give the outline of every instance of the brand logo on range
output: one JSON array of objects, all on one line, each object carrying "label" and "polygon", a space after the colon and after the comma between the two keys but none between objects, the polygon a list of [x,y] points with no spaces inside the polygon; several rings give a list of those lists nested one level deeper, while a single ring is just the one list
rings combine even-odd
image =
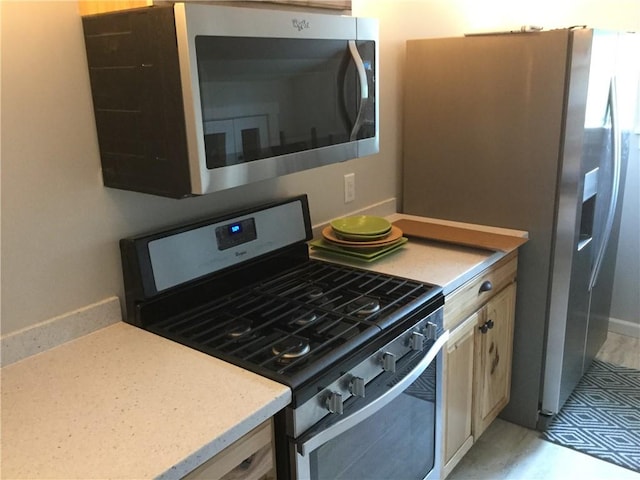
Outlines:
[{"label": "brand logo on range", "polygon": [[292,19],[292,23],[293,27],[297,29],[298,31],[302,31],[304,29],[309,29],[310,25],[308,21],[304,20]]}]

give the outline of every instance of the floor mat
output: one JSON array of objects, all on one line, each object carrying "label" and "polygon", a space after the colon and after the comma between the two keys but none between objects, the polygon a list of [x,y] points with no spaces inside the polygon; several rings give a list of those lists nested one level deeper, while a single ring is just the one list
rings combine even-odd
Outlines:
[{"label": "floor mat", "polygon": [[543,434],[543,438],[556,444],[570,448],[635,471],[640,472],[640,371],[595,360],[561,410],[553,419]]}]

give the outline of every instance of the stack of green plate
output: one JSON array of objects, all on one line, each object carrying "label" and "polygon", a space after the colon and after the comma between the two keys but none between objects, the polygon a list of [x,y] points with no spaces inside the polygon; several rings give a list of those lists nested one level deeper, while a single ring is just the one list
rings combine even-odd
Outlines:
[{"label": "stack of green plate", "polygon": [[312,248],[331,252],[337,254],[368,261],[372,261],[392,252],[407,242],[401,230],[382,217],[367,215],[358,215],[333,220],[322,232],[323,238],[310,242]]}]

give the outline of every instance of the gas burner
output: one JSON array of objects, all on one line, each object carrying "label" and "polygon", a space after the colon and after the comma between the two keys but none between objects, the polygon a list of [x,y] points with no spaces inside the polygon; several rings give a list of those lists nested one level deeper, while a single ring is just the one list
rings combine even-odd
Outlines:
[{"label": "gas burner", "polygon": [[380,310],[380,303],[378,299],[373,298],[364,296],[365,297],[360,297],[349,303],[346,307],[347,313],[351,314],[355,314],[359,316],[364,317],[372,314]]},{"label": "gas burner", "polygon": [[295,318],[293,322],[296,325],[301,326],[305,326],[310,324],[316,321],[318,317],[314,312],[311,311],[307,312],[302,312],[301,314],[297,314],[293,317]]},{"label": "gas burner", "polygon": [[316,285],[312,285],[306,289],[306,296],[309,300],[314,301],[319,299],[323,297],[324,296],[324,292],[322,288],[321,287]]},{"label": "gas burner", "polygon": [[226,336],[231,339],[237,339],[252,331],[252,326],[250,320],[238,320],[228,325],[226,331]]},{"label": "gas burner", "polygon": [[287,363],[293,360],[301,357],[310,352],[310,346],[307,339],[296,337],[288,337],[272,346],[272,354],[278,357],[278,361],[282,363]]}]

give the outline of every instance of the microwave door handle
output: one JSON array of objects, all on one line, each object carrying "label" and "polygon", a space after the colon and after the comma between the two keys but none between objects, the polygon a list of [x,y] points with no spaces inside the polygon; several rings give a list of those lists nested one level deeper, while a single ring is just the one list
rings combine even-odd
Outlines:
[{"label": "microwave door handle", "polygon": [[365,104],[369,97],[367,76],[362,58],[357,48],[355,40],[349,40],[348,43],[349,49],[357,71],[360,85],[360,102],[356,118],[350,136],[350,141],[356,140],[357,133],[361,127],[363,112]]},{"label": "microwave door handle", "polygon": [[312,451],[343,433],[352,427],[372,416],[406,390],[427,368],[435,359],[446,343],[449,337],[449,331],[447,330],[439,337],[429,350],[425,356],[411,371],[389,390],[384,393],[352,414],[344,418],[309,438],[298,445],[298,454],[305,456]]},{"label": "microwave door handle", "polygon": [[611,79],[609,94],[609,109],[612,133],[612,153],[611,157],[613,169],[612,176],[611,198],[609,202],[607,215],[600,242],[592,269],[589,284],[589,291],[595,287],[613,226],[619,192],[621,172],[621,134],[618,120],[617,105],[617,101],[616,80],[614,75]]}]

